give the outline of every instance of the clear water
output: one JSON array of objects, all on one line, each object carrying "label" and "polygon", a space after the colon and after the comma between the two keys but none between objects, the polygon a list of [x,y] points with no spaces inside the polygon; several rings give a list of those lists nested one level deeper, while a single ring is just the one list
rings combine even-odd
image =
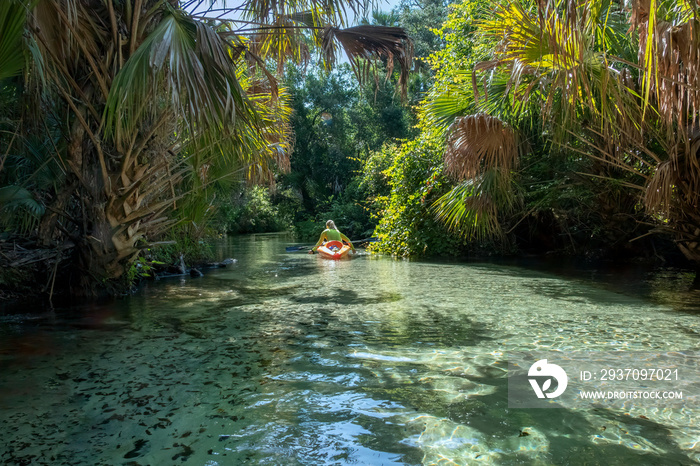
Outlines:
[{"label": "clear water", "polygon": [[284,253],[287,237],[260,235],[233,239],[219,253],[239,259],[233,266],[208,272],[203,279],[171,279],[149,284],[132,297],[107,305],[61,309],[50,315],[0,315],[0,461],[7,464],[204,465],[273,464],[694,464],[700,462],[700,406],[689,404],[678,410],[626,407],[626,411],[601,407],[549,410],[507,409],[507,351],[554,350],[618,350],[671,351],[700,349],[700,294],[690,290],[692,275],[679,271],[663,271],[649,275],[632,272],[506,264],[413,262],[361,255],[350,261],[333,262],[298,252]]}]

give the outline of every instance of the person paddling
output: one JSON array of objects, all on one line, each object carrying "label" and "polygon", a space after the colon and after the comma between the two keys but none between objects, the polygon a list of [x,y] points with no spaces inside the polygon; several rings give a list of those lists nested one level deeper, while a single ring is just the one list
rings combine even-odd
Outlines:
[{"label": "person paddling", "polygon": [[354,247],[351,241],[348,237],[341,233],[337,228],[333,220],[328,220],[326,223],[326,229],[322,232],[318,241],[315,245],[309,252],[309,254],[314,254],[320,245],[327,241],[343,241],[347,243],[352,249],[353,253],[356,252]]}]

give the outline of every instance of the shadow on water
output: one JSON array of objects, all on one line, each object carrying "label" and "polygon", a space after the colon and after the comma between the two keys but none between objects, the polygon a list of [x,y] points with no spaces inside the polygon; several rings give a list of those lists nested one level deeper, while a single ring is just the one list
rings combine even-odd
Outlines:
[{"label": "shadow on water", "polygon": [[[627,299],[634,300],[643,299],[666,305],[685,312],[700,313],[700,272],[691,268],[668,267],[625,263],[618,264],[604,261],[593,262],[583,261],[573,258],[497,258],[490,261],[467,262],[468,266],[495,277],[503,277],[543,279],[532,285],[533,291],[545,293],[554,299],[572,302],[601,302],[596,293],[583,293],[570,284],[578,284],[590,289],[601,289],[618,295],[619,303]],[[457,267],[453,261],[432,265],[436,267]],[[561,278],[567,279],[570,283],[561,283]]]},{"label": "shadow on water", "polygon": [[[445,400],[445,386],[417,370],[415,374],[404,371],[405,377],[399,383],[383,380],[363,389],[373,398],[390,399],[415,413],[408,429],[421,438],[438,440],[423,458],[423,464],[449,459],[457,464],[471,464],[477,462],[504,464],[591,464],[595,465],[670,464],[688,465],[695,464],[676,440],[673,431],[663,424],[641,417],[632,417],[604,407],[594,405],[586,411],[565,408],[539,409],[513,409],[508,407],[508,384],[503,369],[475,365],[471,369],[480,375],[450,375],[462,378],[489,389],[467,396],[455,390],[452,400]],[[367,438],[368,446],[372,445],[376,439]],[[379,422],[374,418],[370,423]]]},{"label": "shadow on water", "polygon": [[360,296],[360,294],[354,290],[340,289],[331,285],[326,285],[328,292],[322,296],[294,296],[290,298],[292,302],[303,304],[323,304],[330,303],[366,306],[376,304],[390,303],[399,301],[403,299],[399,293],[381,293],[377,296],[369,297]]},{"label": "shadow on water", "polygon": [[[680,442],[698,433],[692,421],[650,414],[648,419],[626,416],[624,411],[593,406],[583,409],[508,409],[505,351],[509,345],[533,345],[530,332],[558,338],[545,305],[550,300],[566,302],[572,313],[563,315],[556,327],[599,331],[598,315],[614,309],[664,322],[665,335],[650,333],[641,344],[696,345],[700,329],[689,317],[672,319],[640,298],[618,296],[592,297],[598,291],[582,278],[567,281],[541,271],[490,264],[444,264],[394,261],[382,258],[331,264],[310,256],[284,254],[285,239],[269,236],[235,239],[218,253],[239,259],[229,268],[210,271],[203,279],[171,279],[149,284],[133,297],[98,308],[62,311],[40,320],[0,319],[0,408],[7,423],[0,427],[0,463],[17,464],[434,464],[631,464],[692,464],[695,452]],[[573,332],[563,337],[567,345],[584,345],[589,336]],[[321,279],[343,284],[339,288],[317,286]],[[616,337],[602,332],[598,338],[606,346]],[[526,304],[529,320],[518,321],[519,312]],[[591,313],[584,326],[576,312]]]}]

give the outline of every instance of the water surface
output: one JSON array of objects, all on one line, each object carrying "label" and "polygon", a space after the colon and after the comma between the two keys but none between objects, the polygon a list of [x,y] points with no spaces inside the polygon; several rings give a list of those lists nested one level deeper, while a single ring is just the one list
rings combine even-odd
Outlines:
[{"label": "water surface", "polygon": [[507,351],[684,351],[700,349],[700,295],[689,290],[693,275],[682,271],[627,272],[598,269],[555,270],[542,265],[419,262],[361,255],[350,261],[332,262],[298,252],[285,254],[286,236],[259,235],[232,239],[218,253],[239,259],[231,267],[210,271],[201,279],[171,279],[147,284],[135,296],[109,304],[57,310],[52,314],[30,316],[17,311],[0,317],[0,417],[0,461],[10,464],[236,465],[241,464],[692,464],[700,462],[699,406],[689,403],[681,409],[594,406],[559,409],[507,409]]}]

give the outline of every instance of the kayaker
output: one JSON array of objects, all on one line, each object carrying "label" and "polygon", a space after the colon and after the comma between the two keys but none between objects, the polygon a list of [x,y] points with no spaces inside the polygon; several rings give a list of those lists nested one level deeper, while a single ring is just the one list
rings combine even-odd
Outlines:
[{"label": "kayaker", "polygon": [[343,241],[347,243],[352,249],[353,253],[356,252],[354,247],[351,241],[348,237],[341,233],[337,228],[333,220],[328,220],[326,223],[326,229],[322,232],[318,241],[315,245],[309,252],[309,254],[314,254],[319,246],[321,246],[324,242],[329,241]]}]

